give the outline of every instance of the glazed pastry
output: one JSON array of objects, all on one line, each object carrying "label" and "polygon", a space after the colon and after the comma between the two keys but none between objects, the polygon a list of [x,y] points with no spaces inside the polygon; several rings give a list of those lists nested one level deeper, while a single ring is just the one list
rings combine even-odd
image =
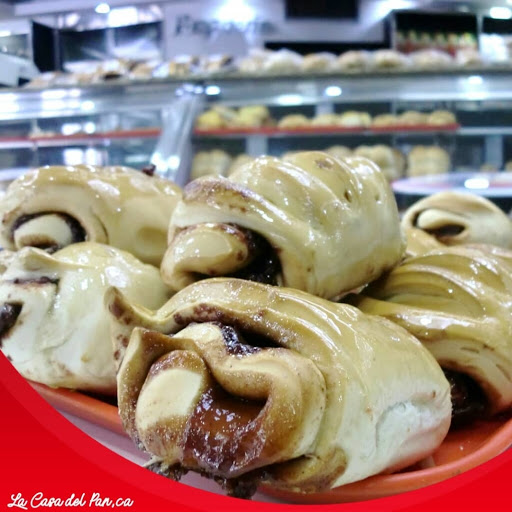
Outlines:
[{"label": "glazed pastry", "polygon": [[38,249],[27,247],[15,253],[0,279],[0,344],[4,354],[24,377],[54,387],[62,387],[114,394],[116,390],[114,352],[110,338],[109,315],[103,301],[105,292],[111,285],[122,288],[124,294],[142,307],[158,308],[168,299],[169,293],[162,281],[157,268],[142,263],[130,254],[112,247],[89,242],[71,245],[52,255]]},{"label": "glazed pastry", "polygon": [[299,71],[302,66],[303,57],[297,53],[286,49],[282,49],[269,54],[262,64],[262,69],[264,72],[281,73],[279,74]]},{"label": "glazed pastry", "polygon": [[184,196],[173,214],[169,230],[169,246],[161,268],[164,279],[175,291],[197,280],[210,276],[230,276],[301,289],[326,298],[338,297],[356,287],[371,281],[399,261],[405,248],[400,228],[394,196],[382,172],[371,162],[362,158],[335,159],[324,152],[299,152],[285,161],[274,157],[260,157],[241,167],[228,178],[203,178],[190,183],[185,189]]},{"label": "glazed pastry", "polygon": [[371,55],[366,51],[347,51],[340,55],[337,60],[336,66],[339,70],[344,71],[363,71],[371,67],[372,63]]},{"label": "glazed pastry", "polygon": [[335,57],[333,54],[326,52],[319,52],[321,53],[316,53],[305,55],[302,60],[302,70],[306,72],[315,72],[328,71],[332,69],[335,61]]},{"label": "glazed pastry", "polygon": [[335,145],[330,147],[325,150],[326,153],[336,158],[339,158],[344,159],[353,155],[353,153],[351,149],[346,146],[339,145]]},{"label": "glazed pastry", "polygon": [[415,228],[422,230],[442,244],[447,245],[455,245],[479,243],[484,244],[491,244],[512,249],[512,223],[503,211],[488,200],[476,195],[458,192],[445,191],[431,196],[421,200],[410,207],[403,216],[402,225],[407,236],[410,229]]},{"label": "glazed pastry", "polygon": [[233,125],[237,117],[237,113],[235,110],[222,106],[216,106],[204,112],[197,117],[195,125],[197,129],[206,130],[224,128]]},{"label": "glazed pastry", "polygon": [[424,113],[416,111],[410,110],[411,111],[406,111],[399,115],[397,119],[397,124],[402,125],[417,125],[426,124],[428,120],[428,115]]},{"label": "glazed pastry", "polygon": [[398,117],[392,114],[380,114],[378,115],[373,117],[372,124],[372,126],[377,126],[375,127],[384,126],[393,126],[397,124],[398,124]]},{"label": "glazed pastry", "polygon": [[367,127],[371,125],[372,119],[370,115],[366,112],[350,111],[346,111],[341,114],[338,119],[338,123],[342,126],[351,127]]},{"label": "glazed pastry", "polygon": [[100,167],[80,165],[44,167],[28,172],[13,182],[0,202],[1,225],[0,238],[2,248],[19,249],[25,246],[32,246],[53,251],[73,243],[91,241],[108,244],[131,253],[144,262],[159,265],[166,247],[166,233],[171,213],[181,196],[181,191],[177,185],[156,176],[149,176],[133,169],[118,167]]},{"label": "glazed pastry", "polygon": [[446,52],[433,49],[426,49],[414,52],[410,54],[411,61],[413,66],[422,69],[427,69],[444,68],[453,66],[453,58]]},{"label": "glazed pastry", "polygon": [[427,122],[428,124],[441,125],[449,124],[453,124],[457,122],[457,120],[455,116],[452,112],[444,110],[437,110],[432,112],[428,115]]},{"label": "glazed pastry", "polygon": [[319,114],[314,117],[311,121],[311,126],[335,126],[339,125],[340,121],[340,115],[333,113],[327,113],[323,114]]},{"label": "glazed pastry", "polygon": [[442,148],[435,146],[425,146],[419,145],[413,147],[408,154],[408,167],[407,174],[410,176],[415,176],[439,174],[444,174],[450,171],[451,165],[451,160],[448,152]]},{"label": "glazed pastry", "polygon": [[118,406],[124,428],[138,446],[153,456],[149,468],[174,478],[191,469],[223,483],[228,492],[239,497],[249,497],[260,483],[303,493],[320,491],[366,478],[371,475],[403,468],[425,457],[438,447],[449,428],[451,408],[449,386],[436,362],[414,337],[382,318],[365,315],[351,306],[329,302],[296,290],[280,288],[234,279],[212,279],[187,287],[155,313],[133,305],[115,289],[106,294],[106,302],[113,315],[112,337],[122,360],[118,374]]},{"label": "glazed pastry", "polygon": [[291,114],[283,117],[278,123],[278,127],[282,129],[291,129],[296,128],[307,127],[311,125],[311,121],[305,116],[301,114]]},{"label": "glazed pastry", "polygon": [[507,409],[512,405],[512,333],[510,325],[512,310],[512,253],[507,258],[485,251],[464,247],[452,247],[433,251],[407,260],[380,280],[363,291],[365,296],[356,301],[357,306],[366,313],[384,316],[402,326],[424,343],[445,371],[452,386],[453,416],[456,425]]},{"label": "glazed pastry", "polygon": [[195,154],[192,163],[190,177],[190,181],[206,175],[226,175],[233,159],[224,151],[219,149],[215,149],[210,151],[202,151]]},{"label": "glazed pastry", "polygon": [[407,57],[403,54],[394,50],[383,49],[373,52],[373,57],[372,61],[374,66],[379,69],[399,69],[404,68],[409,65],[409,61]]},{"label": "glazed pastry", "polygon": [[357,147],[354,151],[354,156],[359,156],[367,158],[373,161],[382,171],[388,180],[391,181],[395,180],[401,177],[405,170],[405,159],[401,152],[385,145],[368,146],[364,145]]},{"label": "glazed pastry", "polygon": [[264,106],[255,105],[251,106],[247,106],[239,108],[237,113],[231,123],[233,126],[242,127],[253,127],[255,128],[264,126],[270,124],[272,120],[268,108]]}]

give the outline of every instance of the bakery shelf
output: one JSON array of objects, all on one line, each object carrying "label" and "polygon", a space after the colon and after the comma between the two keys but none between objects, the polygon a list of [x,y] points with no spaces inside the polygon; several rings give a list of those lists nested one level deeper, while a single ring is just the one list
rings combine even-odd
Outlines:
[{"label": "bakery shelf", "polygon": [[321,127],[311,127],[292,129],[281,129],[274,127],[268,127],[253,129],[225,129],[203,130],[198,129],[194,130],[194,136],[198,138],[244,138],[252,136],[279,137],[285,138],[290,137],[309,137],[341,134],[344,135],[378,135],[382,134],[403,135],[411,134],[457,132],[460,128],[458,124],[451,124],[449,125],[441,125],[401,126],[366,128],[329,126]]}]

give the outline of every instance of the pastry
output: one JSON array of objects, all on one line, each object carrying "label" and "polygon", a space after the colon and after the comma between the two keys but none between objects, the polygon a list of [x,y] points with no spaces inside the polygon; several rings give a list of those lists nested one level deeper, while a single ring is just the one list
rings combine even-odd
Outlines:
[{"label": "pastry", "polygon": [[374,146],[367,146],[365,145],[357,147],[353,152],[354,156],[359,156],[367,158],[373,161],[381,170],[389,181],[392,181],[402,177],[405,170],[405,159],[401,152],[388,146],[379,144]]},{"label": "pastry", "polygon": [[302,66],[303,57],[297,53],[286,49],[283,49],[270,53],[262,63],[262,71],[282,74],[285,73],[296,72],[300,70]]},{"label": "pastry", "polygon": [[24,377],[54,387],[63,387],[112,394],[116,392],[114,353],[110,337],[109,315],[103,301],[105,292],[111,285],[122,288],[124,294],[142,307],[158,308],[168,299],[169,294],[161,279],[157,268],[142,263],[130,254],[115,248],[90,242],[86,242],[69,246],[51,255],[39,249],[26,247],[15,253],[0,279],[1,347],[4,354]]},{"label": "pastry", "polygon": [[258,105],[240,107],[234,118],[231,122],[231,126],[255,128],[262,127],[271,123],[272,119],[269,111],[267,107]]},{"label": "pastry", "polygon": [[326,52],[319,52],[321,53],[316,53],[305,55],[302,60],[302,70],[306,72],[317,72],[328,71],[332,69],[336,58],[333,54]]},{"label": "pastry", "polygon": [[472,243],[491,244],[512,249],[512,223],[501,209],[485,198],[472,194],[457,192],[447,191],[435,194],[419,201],[410,207],[405,213],[402,220],[402,226],[407,236],[410,229],[415,228],[422,230],[442,244],[447,245],[474,244]]},{"label": "pastry", "polygon": [[338,124],[342,126],[351,127],[367,127],[371,125],[372,119],[370,115],[366,112],[351,111],[347,111],[338,116]]},{"label": "pastry", "polygon": [[196,129],[205,130],[220,129],[235,125],[237,117],[237,112],[233,109],[218,105],[200,114],[196,119],[195,125]]},{"label": "pastry", "polygon": [[457,122],[457,120],[455,116],[452,112],[444,110],[437,110],[432,112],[428,115],[427,122],[429,124],[438,125],[453,124]]},{"label": "pastry", "polygon": [[247,73],[254,73],[261,72],[263,68],[264,63],[273,52],[269,50],[257,48],[253,48],[249,50],[248,56],[241,59],[238,63],[238,68],[240,72]]},{"label": "pastry", "polygon": [[410,54],[409,55],[413,66],[420,69],[428,69],[445,68],[453,66],[453,59],[449,53],[433,49],[427,49],[423,50],[419,50]]},{"label": "pastry", "polygon": [[8,188],[6,194],[0,201],[0,242],[3,248],[19,249],[25,246],[32,246],[53,251],[73,243],[91,241],[108,244],[131,253],[144,262],[159,265],[166,247],[166,234],[170,216],[181,195],[180,187],[157,176],[149,176],[133,169],[118,167],[102,167],[79,165],[44,167],[28,172],[13,182]]},{"label": "pastry", "polygon": [[371,162],[362,158],[335,159],[324,152],[300,152],[284,160],[267,156],[257,158],[232,173],[229,179],[218,177],[202,178],[189,183],[171,219],[169,231],[169,246],[161,267],[163,278],[175,291],[208,276],[231,276],[301,289],[326,298],[333,298],[374,279],[385,269],[392,267],[402,257],[405,246],[400,228],[396,203],[392,192],[382,172]]},{"label": "pastry", "polygon": [[397,124],[398,124],[398,117],[392,114],[380,114],[375,116],[374,116],[372,120],[372,126],[378,127],[382,127],[393,126]]},{"label": "pastry", "polygon": [[351,306],[326,301],[303,292],[232,279],[212,279],[195,284],[180,292],[156,313],[133,305],[115,289],[106,294],[106,303],[113,314],[112,337],[121,360],[118,375],[118,405],[123,426],[137,445],[153,456],[148,468],[175,479],[190,469],[217,480],[234,496],[249,497],[260,483],[303,493],[320,491],[353,482],[381,472],[401,469],[427,456],[440,445],[449,427],[451,410],[449,386],[438,364],[416,339],[385,319],[365,315]]},{"label": "pastry", "polygon": [[426,124],[428,119],[428,115],[424,113],[412,110],[406,111],[399,115],[397,119],[397,124],[402,125],[419,125]]},{"label": "pastry", "polygon": [[226,175],[233,159],[225,151],[218,149],[208,151],[201,151],[195,154],[192,163],[190,177],[190,181],[206,175]]},{"label": "pastry", "polygon": [[336,68],[342,71],[362,71],[366,70],[371,67],[372,61],[370,53],[366,51],[360,51],[357,50],[353,51],[349,51],[345,52],[338,57],[336,65]]},{"label": "pastry", "polygon": [[484,64],[483,58],[477,49],[470,48],[458,49],[455,56],[455,61],[458,66],[465,67],[478,67]]},{"label": "pastry", "polygon": [[332,113],[326,113],[324,114],[319,114],[314,117],[311,121],[311,126],[318,126],[316,127],[325,126],[335,126],[339,125],[340,117],[338,114]]},{"label": "pastry", "polygon": [[351,149],[346,146],[339,145],[335,145],[330,147],[325,150],[326,153],[336,158],[339,158],[344,159],[344,158],[352,156],[353,153]]},{"label": "pastry", "polygon": [[448,152],[442,148],[435,146],[425,146],[419,145],[413,147],[408,154],[408,167],[407,172],[408,176],[414,176],[438,174],[443,174],[449,172],[451,167],[451,160]]},{"label": "pastry", "polygon": [[394,50],[384,49],[373,51],[372,63],[373,62],[374,67],[381,70],[386,69],[400,69],[404,68],[409,65],[409,61],[407,57],[403,54]]},{"label": "pastry", "polygon": [[285,129],[291,129],[296,128],[307,127],[311,125],[311,121],[305,116],[301,114],[289,114],[280,119],[278,123],[278,128]]},{"label": "pastry", "polygon": [[464,247],[445,247],[407,260],[380,280],[364,290],[364,296],[356,301],[357,306],[366,313],[384,316],[402,326],[424,343],[445,371],[452,386],[453,416],[455,425],[508,409],[512,404],[512,333],[510,322],[512,311],[512,253],[506,259],[490,252]]},{"label": "pastry", "polygon": [[480,167],[480,171],[487,172],[497,172],[498,170],[498,166],[494,164],[488,163],[483,163]]}]

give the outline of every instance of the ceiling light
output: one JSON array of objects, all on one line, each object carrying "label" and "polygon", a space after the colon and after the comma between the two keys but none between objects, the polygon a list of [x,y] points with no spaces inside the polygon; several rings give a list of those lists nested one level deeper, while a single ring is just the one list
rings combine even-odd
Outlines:
[{"label": "ceiling light", "polygon": [[105,3],[99,3],[95,8],[95,12],[99,14],[108,14],[110,11],[111,10],[109,4]]},{"label": "ceiling light", "polygon": [[341,95],[342,93],[342,89],[338,86],[327,86],[324,92],[326,96],[332,97],[336,97]]},{"label": "ceiling light", "polygon": [[512,11],[510,8],[506,7],[492,7],[489,12],[491,17],[497,19],[507,19],[512,17]]},{"label": "ceiling light", "polygon": [[206,87],[205,91],[207,95],[216,95],[220,94],[220,87],[219,87],[216,85],[210,85]]}]

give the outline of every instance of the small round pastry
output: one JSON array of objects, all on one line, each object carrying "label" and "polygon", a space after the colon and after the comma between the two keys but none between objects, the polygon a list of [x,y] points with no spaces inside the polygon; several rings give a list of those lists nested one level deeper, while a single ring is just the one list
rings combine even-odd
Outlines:
[{"label": "small round pastry", "polygon": [[428,118],[428,114],[422,112],[411,110],[404,112],[397,117],[397,124],[402,125],[422,125],[427,123]]},{"label": "small round pastry", "polygon": [[422,230],[440,243],[446,245],[477,244],[491,244],[505,248],[512,249],[512,223],[503,211],[490,201],[477,195],[452,191],[446,191],[425,198],[412,205],[405,213],[402,220],[402,226],[407,236],[410,229],[414,228]]},{"label": "small round pastry", "polygon": [[457,122],[456,116],[452,112],[444,110],[435,110],[429,114],[427,120],[427,124],[438,125],[453,124]]},{"label": "small round pastry", "polygon": [[169,245],[161,270],[164,280],[175,290],[179,290],[197,280],[217,276],[229,276],[301,289],[316,295],[332,299],[373,280],[401,259],[405,249],[394,195],[382,171],[371,161],[357,156],[341,160],[319,151],[298,153],[283,160],[268,156],[256,158],[230,175],[229,179],[218,177],[201,178],[188,184],[182,201],[176,208],[169,227]]},{"label": "small round pastry", "polygon": [[272,73],[279,73],[279,74],[296,72],[301,70],[303,59],[303,57],[297,53],[286,49],[282,49],[271,53],[264,61],[262,65],[262,71]]},{"label": "small round pastry", "polygon": [[365,112],[353,111],[347,111],[339,115],[338,122],[339,125],[349,127],[368,127],[372,124],[372,119],[369,113]]},{"label": "small round pastry", "polygon": [[377,145],[371,146],[363,145],[354,149],[353,155],[364,157],[369,159],[376,163],[389,181],[392,181],[398,179],[403,175],[405,168],[405,160],[401,152],[385,145]]},{"label": "small round pastry", "polygon": [[157,268],[144,264],[131,255],[116,248],[94,243],[87,242],[72,245],[51,255],[38,249],[26,247],[15,253],[0,279],[1,347],[4,354],[24,377],[54,387],[63,387],[112,394],[116,392],[114,352],[110,336],[110,324],[109,313],[104,304],[104,294],[110,286],[122,287],[124,293],[143,308],[161,307],[171,295],[161,279]]},{"label": "small round pastry", "polygon": [[448,53],[443,51],[432,49],[426,49],[424,50],[419,50],[410,54],[409,55],[412,64],[415,68],[422,69],[428,69],[445,68],[453,66],[454,61],[452,56]]},{"label": "small round pastry", "polygon": [[356,51],[349,51],[345,52],[338,57],[336,64],[336,69],[339,69],[341,71],[349,71],[358,72],[368,70],[372,65],[372,58],[370,52],[364,51],[354,50]]},{"label": "small round pastry", "polygon": [[481,67],[484,63],[482,56],[477,49],[469,48],[464,49],[459,49],[456,53],[455,57],[455,61],[456,65],[463,67]]},{"label": "small round pastry", "polygon": [[410,63],[409,59],[403,54],[394,50],[384,49],[373,51],[372,63],[376,69],[383,70],[402,69],[407,67]]},{"label": "small round pastry", "polygon": [[311,121],[311,126],[318,126],[316,127],[325,126],[339,126],[340,117],[338,114],[332,113],[326,113],[324,114],[320,114],[314,117]]},{"label": "small round pastry", "polygon": [[269,110],[266,106],[259,105],[243,106],[239,108],[234,118],[230,123],[230,126],[258,128],[271,124],[272,120]]},{"label": "small round pastry", "polygon": [[380,280],[364,290],[363,294],[355,299],[357,306],[366,313],[386,317],[405,329],[419,339],[438,361],[450,382],[452,390],[453,417],[452,421],[455,425],[462,424],[510,409],[512,405],[512,332],[510,322],[512,311],[512,252],[507,258],[495,253],[462,246],[438,249],[405,261]]},{"label": "small round pastry", "polygon": [[435,146],[425,146],[419,145],[413,147],[408,154],[408,165],[407,172],[408,176],[417,176],[449,173],[451,166],[451,160],[448,152],[442,148]]},{"label": "small round pastry", "polygon": [[201,114],[196,118],[195,125],[196,129],[203,130],[219,129],[228,126],[225,118],[219,111],[212,109],[206,111]]},{"label": "small round pastry", "polygon": [[259,48],[251,48],[249,51],[247,56],[243,58],[238,61],[237,66],[238,70],[243,73],[257,73],[263,71],[263,65],[266,60],[273,52],[270,50]]},{"label": "small round pastry", "polygon": [[390,127],[398,124],[398,117],[392,114],[380,114],[378,115],[373,117],[372,122],[372,126],[379,127],[385,127],[390,126]]},{"label": "small round pastry", "polygon": [[335,55],[327,52],[319,52],[321,53],[316,53],[305,55],[302,60],[302,71],[311,73],[318,72],[329,71],[333,68],[334,64],[336,58]]},{"label": "small round pastry", "polygon": [[206,175],[226,175],[228,169],[232,162],[232,157],[224,151],[219,149],[215,149],[210,151],[202,151],[195,154],[193,159],[190,177],[190,181]]},{"label": "small round pastry", "polygon": [[340,158],[343,159],[347,157],[353,156],[353,152],[352,149],[346,146],[340,145],[336,145],[330,147],[325,150],[326,153],[336,158]]},{"label": "small round pastry", "polygon": [[176,479],[186,471],[196,471],[216,480],[229,494],[249,498],[260,483],[305,494],[323,491],[377,474],[401,469],[431,454],[445,438],[451,419],[450,387],[437,362],[421,343],[401,328],[378,316],[365,315],[352,306],[327,301],[297,290],[269,286],[237,279],[208,279],[182,290],[157,312],[137,307],[114,288],[104,298],[112,314],[113,339],[119,356],[118,387],[119,412],[124,429],[139,447],[152,456],[149,469]]},{"label": "small round pastry", "polygon": [[77,242],[90,241],[108,244],[131,253],[144,262],[159,265],[166,247],[166,234],[171,213],[181,196],[181,189],[173,183],[157,176],[149,176],[140,171],[123,167],[103,167],[80,165],[43,167],[24,174],[10,185],[0,204],[0,239],[2,247],[18,250],[27,245],[53,251]]},{"label": "small round pastry", "polygon": [[289,114],[280,119],[277,126],[282,129],[291,129],[296,128],[307,127],[311,126],[311,120],[305,116],[301,114]]}]

